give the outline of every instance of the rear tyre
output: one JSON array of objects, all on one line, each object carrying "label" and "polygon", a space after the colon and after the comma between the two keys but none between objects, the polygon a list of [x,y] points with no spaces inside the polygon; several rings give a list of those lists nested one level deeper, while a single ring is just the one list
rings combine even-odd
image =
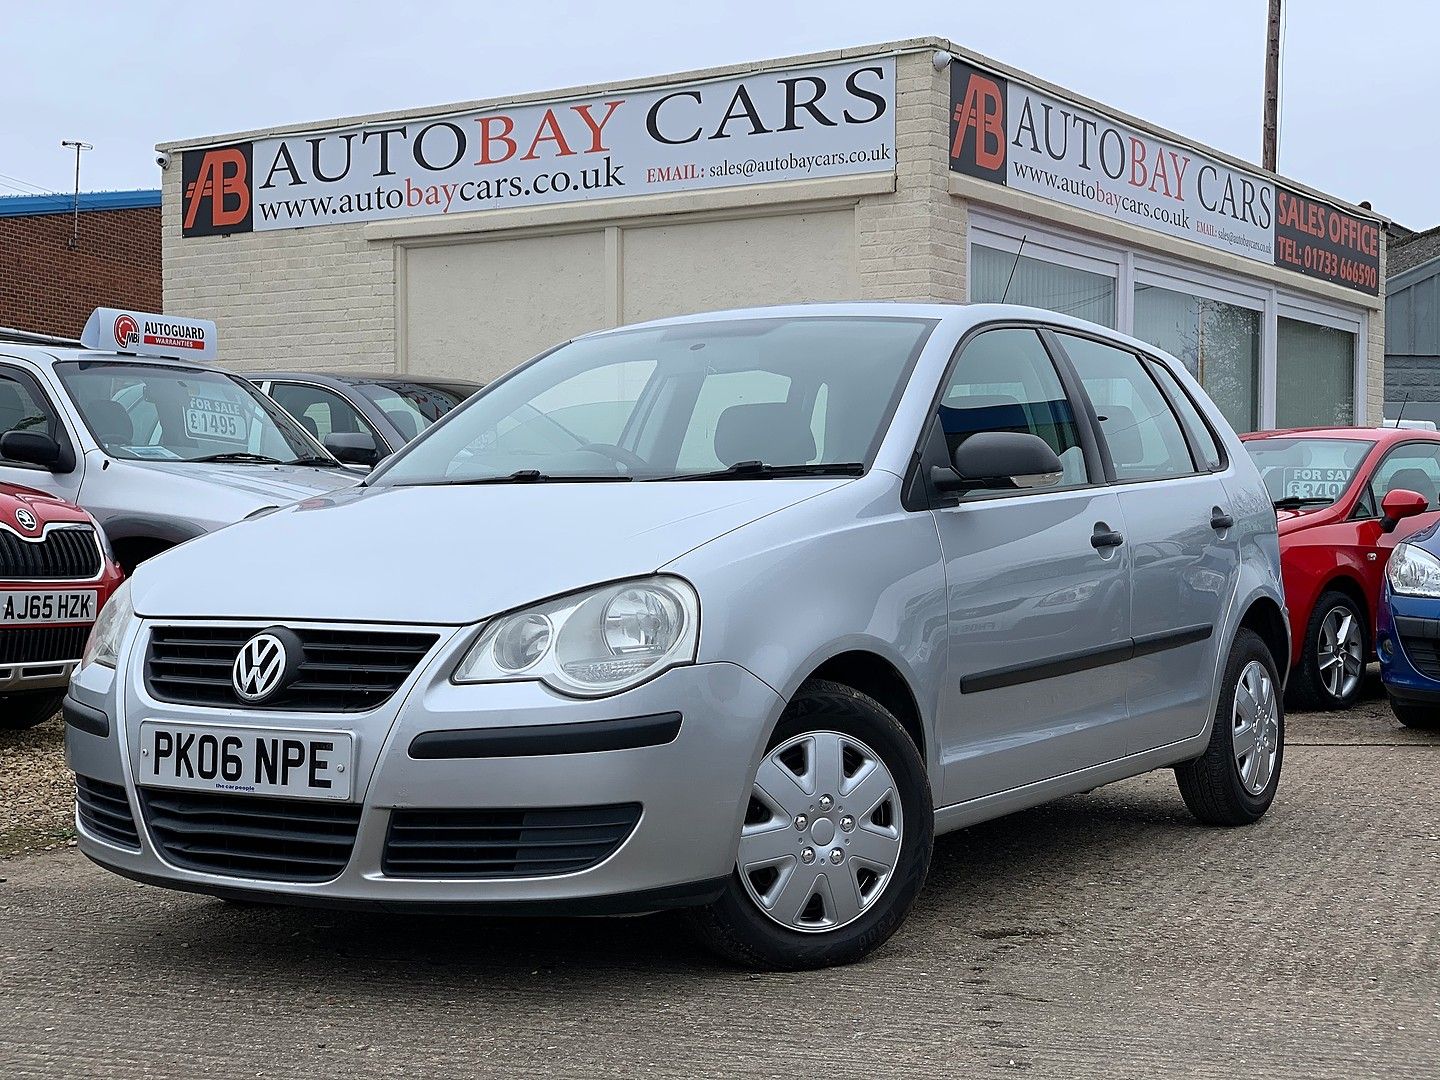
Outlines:
[{"label": "rear tyre", "polygon": [[1284,747],[1284,707],[1277,690],[1280,684],[1276,664],[1262,638],[1243,627],[1237,632],[1225,668],[1209,743],[1203,756],[1175,768],[1176,780],[1187,808],[1204,824],[1231,826],[1249,825],[1260,819],[1273,801],[1279,783]]},{"label": "rear tyre", "polygon": [[852,963],[880,946],[901,924],[916,900],[928,870],[933,841],[934,812],[927,774],[917,747],[893,715],[872,698],[840,684],[816,680],[803,687],[786,710],[757,769],[730,882],[719,900],[690,914],[704,944],[734,963],[762,969],[798,970]]},{"label": "rear tyre", "polygon": [[1397,720],[1406,727],[1419,730],[1434,730],[1440,727],[1440,707],[1434,707],[1398,702],[1392,698],[1390,702],[1391,709]]},{"label": "rear tyre", "polygon": [[52,717],[59,711],[64,695],[64,690],[31,692],[20,694],[0,695],[0,730],[21,730],[36,726]]},{"label": "rear tyre", "polygon": [[1365,616],[1353,599],[1341,591],[1329,590],[1322,594],[1312,611],[1305,633],[1304,647],[1300,663],[1291,681],[1289,700],[1298,709],[1339,710],[1349,708],[1359,697],[1363,688],[1366,658],[1370,655]]}]

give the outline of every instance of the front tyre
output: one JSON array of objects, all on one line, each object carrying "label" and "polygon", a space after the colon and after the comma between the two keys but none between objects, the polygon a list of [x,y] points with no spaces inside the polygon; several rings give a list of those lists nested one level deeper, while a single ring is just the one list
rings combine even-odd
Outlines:
[{"label": "front tyre", "polygon": [[1319,598],[1308,621],[1301,659],[1290,688],[1292,703],[1298,708],[1329,710],[1347,709],[1358,699],[1363,688],[1365,665],[1369,647],[1366,632],[1366,619],[1356,602],[1343,592],[1330,589]]},{"label": "front tyre", "polygon": [[21,694],[0,694],[0,730],[21,730],[36,726],[52,717],[59,711],[64,695],[64,690],[51,691],[34,691]]},{"label": "front tyre", "polygon": [[1440,729],[1440,708],[1397,701],[1391,697],[1390,707],[1397,720],[1405,727],[1420,730],[1431,730]]},{"label": "front tyre", "polygon": [[1275,662],[1262,638],[1243,627],[1237,632],[1225,668],[1209,743],[1203,756],[1175,768],[1176,779],[1187,808],[1204,824],[1232,826],[1249,825],[1262,817],[1273,801],[1279,783],[1284,747],[1284,707],[1278,692],[1279,680]]},{"label": "front tyre", "polygon": [[802,688],[785,712],[758,767],[738,845],[736,868],[720,899],[692,914],[704,943],[728,959],[750,967],[795,970],[851,963],[878,947],[897,929],[916,900],[929,868],[935,814],[924,764],[913,741],[890,712],[873,699],[841,684],[816,680]]}]

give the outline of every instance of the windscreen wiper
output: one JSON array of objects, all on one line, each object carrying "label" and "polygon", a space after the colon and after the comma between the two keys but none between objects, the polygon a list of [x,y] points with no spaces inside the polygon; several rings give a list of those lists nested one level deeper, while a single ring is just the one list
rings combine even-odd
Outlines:
[{"label": "windscreen wiper", "polygon": [[1317,496],[1305,497],[1292,496],[1273,501],[1273,508],[1278,509],[1299,509],[1309,505],[1329,504],[1333,502],[1332,498]]},{"label": "windscreen wiper", "polygon": [[587,483],[628,482],[633,478],[627,475],[568,475],[548,474],[532,469],[517,471],[507,475],[464,478],[456,478],[395,484],[396,487],[437,486],[467,486],[514,483]]},{"label": "windscreen wiper", "polygon": [[709,472],[673,475],[655,478],[660,481],[740,480],[807,477],[860,476],[865,472],[865,464],[857,462],[773,465],[757,460],[749,460],[735,463],[727,469]]},{"label": "windscreen wiper", "polygon": [[307,466],[324,467],[332,467],[346,468],[344,464],[334,459],[315,456],[307,456],[298,458],[288,464]]},{"label": "windscreen wiper", "polygon": [[230,463],[253,464],[273,464],[278,465],[286,463],[270,456],[245,452],[225,452],[185,460],[191,463]]}]

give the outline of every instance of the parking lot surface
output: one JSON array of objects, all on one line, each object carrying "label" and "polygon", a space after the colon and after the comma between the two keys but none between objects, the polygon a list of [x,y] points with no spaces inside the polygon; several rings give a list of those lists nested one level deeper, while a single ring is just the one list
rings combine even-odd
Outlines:
[{"label": "parking lot surface", "polygon": [[1250,830],[1213,830],[1192,824],[1167,771],[946,836],[937,842],[929,883],[913,916],[886,948],[856,967],[806,974],[754,974],[719,965],[688,943],[675,916],[563,921],[407,917],[248,907],[138,885],[110,876],[63,846],[0,863],[0,1077],[215,1077],[632,1076],[997,1075],[1129,1077],[1436,1077],[1440,1050],[1440,737],[1399,729],[1379,700],[1345,716],[1292,716],[1280,795],[1268,817]]}]

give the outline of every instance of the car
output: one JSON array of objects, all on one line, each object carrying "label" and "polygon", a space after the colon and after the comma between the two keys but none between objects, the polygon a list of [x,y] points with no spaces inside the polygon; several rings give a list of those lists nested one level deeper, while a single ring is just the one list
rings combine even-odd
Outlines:
[{"label": "car", "polygon": [[298,423],[248,382],[202,361],[215,355],[215,326],[209,321],[98,308],[86,323],[81,348],[0,343],[0,481],[41,489],[85,507],[102,525],[127,571],[158,552],[246,517],[316,494],[348,486],[357,480]]},{"label": "car", "polygon": [[344,372],[251,371],[243,374],[279,403],[342,462],[371,467],[400,448],[484,386],[480,383],[448,377]]},{"label": "car", "polygon": [[112,556],[103,531],[89,514],[72,504],[34,489],[0,483],[0,730],[18,730],[36,725],[57,714],[69,678],[80,662],[91,626],[124,575]]},{"label": "car", "polygon": [[1376,630],[1381,677],[1393,714],[1406,727],[1430,730],[1440,728],[1440,556],[1440,545],[1436,545],[1440,521],[1436,521],[1395,546],[1388,559],[1381,593]]},{"label": "car", "polygon": [[579,337],[497,379],[349,490],[318,496],[174,549],[142,566],[107,612],[66,701],[68,762],[78,775],[79,848],[98,864],[137,880],[241,900],[338,906],[602,914],[683,906],[707,943],[742,964],[799,969],[856,960],[898,928],[925,880],[934,835],[1153,769],[1174,769],[1184,803],[1204,823],[1254,823],[1274,800],[1282,765],[1288,643],[1274,513],[1257,470],[1219,412],[1178,362],[1133,339],[1073,318],[1024,307],[859,303],[768,308],[663,320]]},{"label": "car", "polygon": [[1242,435],[1246,449],[1260,470],[1278,517],[1284,582],[1293,646],[1289,692],[1292,707],[1333,710],[1351,707],[1363,693],[1365,667],[1375,656],[1373,631],[1386,560],[1397,543],[1440,519],[1440,433],[1408,428],[1337,427],[1276,430]]}]

